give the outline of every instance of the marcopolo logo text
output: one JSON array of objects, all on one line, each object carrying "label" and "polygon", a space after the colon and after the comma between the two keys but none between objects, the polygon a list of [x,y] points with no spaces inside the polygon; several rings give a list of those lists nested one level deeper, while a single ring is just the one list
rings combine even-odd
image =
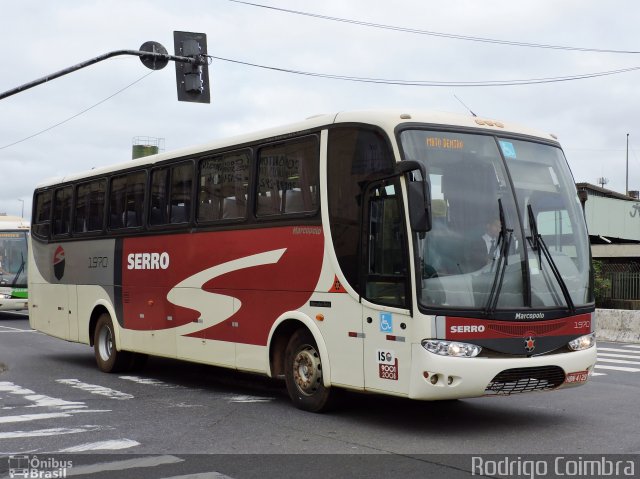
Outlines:
[{"label": "marcopolo logo text", "polygon": [[545,314],[541,312],[537,313],[516,313],[515,315],[515,319],[517,320],[538,319],[543,319],[545,318]]}]

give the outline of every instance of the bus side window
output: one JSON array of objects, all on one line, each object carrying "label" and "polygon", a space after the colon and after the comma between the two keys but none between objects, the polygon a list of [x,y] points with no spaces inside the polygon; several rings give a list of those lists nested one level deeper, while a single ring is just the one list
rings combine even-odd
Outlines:
[{"label": "bus side window", "polygon": [[109,212],[109,225],[110,229],[128,228],[133,227],[142,226],[142,222],[146,176],[145,171],[138,171],[115,177],[111,180]]},{"label": "bus side window", "polygon": [[149,224],[154,226],[185,223],[190,221],[193,178],[193,164],[189,161],[172,166],[153,170],[151,176],[151,185],[149,219]]},{"label": "bus side window", "polygon": [[308,136],[283,143],[265,146],[259,150],[256,212],[256,216],[261,217],[294,213],[308,213],[315,212],[319,205],[319,181],[318,177],[319,161],[319,144],[317,136]]},{"label": "bus side window", "polygon": [[151,176],[150,208],[149,211],[149,224],[153,226],[162,225],[167,223],[168,213],[167,207],[168,197],[168,184],[169,168],[161,168],[152,171]]},{"label": "bus side window", "polygon": [[387,137],[381,132],[371,128],[353,127],[337,127],[329,130],[329,136],[327,156],[327,175],[328,207],[332,242],[340,268],[345,278],[354,289],[362,294],[358,256],[359,252],[360,225],[364,207],[363,188],[369,175],[393,168],[394,158]]},{"label": "bus side window", "polygon": [[171,168],[170,203],[170,221],[172,224],[177,223],[184,223],[190,220],[191,201],[193,180],[193,164],[190,162],[177,165]]},{"label": "bus side window", "polygon": [[33,217],[32,233],[36,236],[45,239],[49,238],[50,229],[51,207],[51,199],[52,195],[51,191],[43,191],[36,194],[34,202],[35,205]]},{"label": "bus side window", "polygon": [[65,235],[70,233],[71,227],[71,203],[73,191],[73,187],[69,186],[67,187],[56,190],[54,194],[53,219],[53,235]]},{"label": "bus side window", "polygon": [[76,202],[74,232],[85,232],[98,231],[102,230],[104,222],[104,210],[106,191],[106,180],[97,180],[78,185],[76,192]]},{"label": "bus side window", "polygon": [[408,264],[406,252],[406,237],[402,217],[399,199],[395,193],[396,184],[377,187],[369,192],[368,232],[366,250],[366,282],[365,289],[367,299],[377,303],[401,307],[405,307],[407,298]]},{"label": "bus side window", "polygon": [[251,150],[234,151],[213,157],[204,158],[200,162],[199,169],[197,210],[197,222],[203,222],[230,219],[244,218],[246,214],[246,207],[248,194],[249,174],[249,168],[251,156]]}]

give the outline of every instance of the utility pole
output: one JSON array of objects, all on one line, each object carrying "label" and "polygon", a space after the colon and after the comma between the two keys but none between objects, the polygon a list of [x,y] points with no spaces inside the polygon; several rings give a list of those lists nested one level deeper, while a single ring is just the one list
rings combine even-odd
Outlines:
[{"label": "utility pole", "polygon": [[171,61],[184,66],[176,70],[178,94],[179,101],[187,101],[205,103],[209,103],[210,99],[208,75],[208,61],[206,45],[206,35],[202,33],[174,32],[174,41],[176,48],[182,55],[169,55],[165,47],[157,42],[150,41],[143,44],[139,50],[116,50],[85,61],[12,89],[0,94],[0,100],[86,67],[115,56],[124,55],[132,55],[140,57],[141,62],[148,68],[154,70],[159,70],[163,68]]},{"label": "utility pole", "polygon": [[626,136],[626,181],[625,186],[626,184],[625,190],[625,194],[628,195],[629,193],[628,181],[629,173],[629,163],[628,159],[629,155],[629,133],[627,133]]}]

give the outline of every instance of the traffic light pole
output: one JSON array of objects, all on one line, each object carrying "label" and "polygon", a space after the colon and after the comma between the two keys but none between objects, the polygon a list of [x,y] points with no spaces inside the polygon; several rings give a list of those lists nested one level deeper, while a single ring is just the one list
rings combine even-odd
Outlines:
[{"label": "traffic light pole", "polygon": [[196,67],[207,65],[208,61],[206,55],[182,56],[177,56],[168,54],[165,48],[157,42],[147,42],[140,48],[148,48],[148,50],[116,50],[85,61],[12,89],[0,94],[0,100],[47,82],[73,72],[94,64],[113,57],[123,55],[131,55],[140,57],[143,64],[154,71],[165,67],[170,60],[178,63],[189,64]]}]

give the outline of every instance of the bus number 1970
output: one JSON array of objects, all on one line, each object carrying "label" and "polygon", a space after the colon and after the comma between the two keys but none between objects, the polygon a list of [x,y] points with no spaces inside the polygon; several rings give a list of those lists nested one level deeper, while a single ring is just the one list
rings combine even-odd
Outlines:
[{"label": "bus number 1970", "polygon": [[107,268],[108,266],[108,257],[102,256],[94,256],[88,258],[88,265],[89,269],[102,268]]}]

